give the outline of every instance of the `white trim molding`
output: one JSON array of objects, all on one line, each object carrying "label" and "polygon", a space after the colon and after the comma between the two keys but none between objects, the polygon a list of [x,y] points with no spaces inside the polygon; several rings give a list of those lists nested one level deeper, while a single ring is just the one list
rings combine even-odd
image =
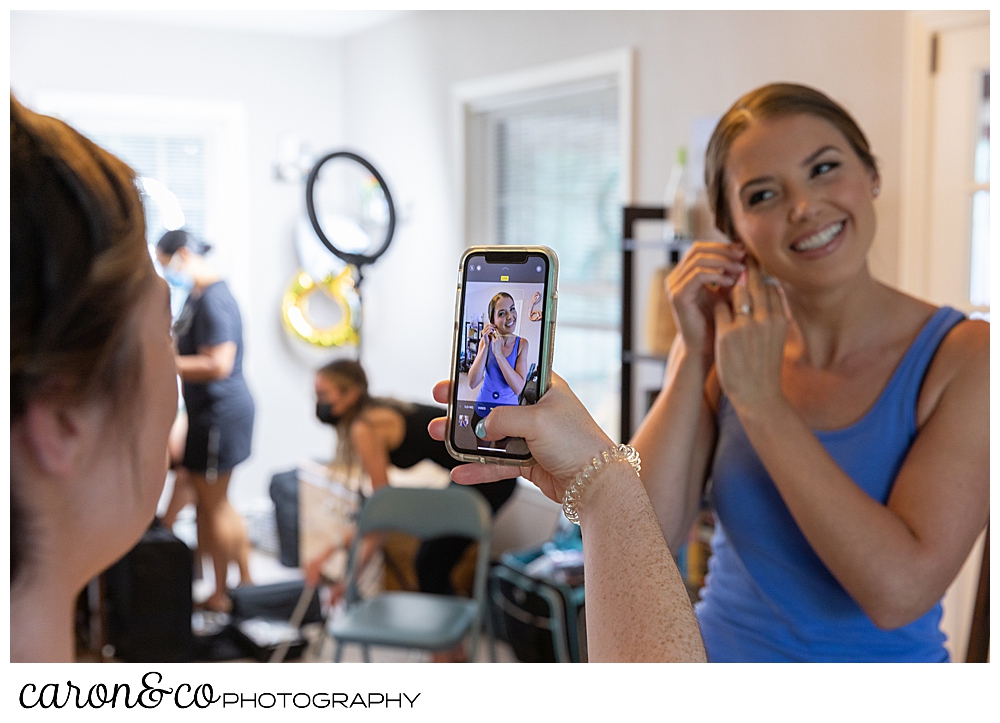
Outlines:
[{"label": "white trim molding", "polygon": [[467,165],[470,148],[470,121],[475,113],[545,97],[549,98],[561,88],[579,90],[580,86],[609,80],[614,83],[618,93],[619,141],[621,164],[620,197],[625,205],[633,202],[634,172],[633,138],[634,134],[634,52],[630,47],[608,52],[534,67],[518,71],[461,82],[454,85],[451,90],[455,166],[454,171],[459,197],[460,220],[458,225],[463,246],[468,245],[470,234],[468,206],[470,180]]},{"label": "white trim molding", "polygon": [[901,167],[901,185],[899,263],[897,284],[902,290],[919,297],[925,297],[929,288],[928,245],[931,169],[930,153],[932,134],[933,75],[931,71],[933,37],[939,32],[980,25],[989,26],[989,10],[916,10],[908,12],[904,56],[904,83]]}]

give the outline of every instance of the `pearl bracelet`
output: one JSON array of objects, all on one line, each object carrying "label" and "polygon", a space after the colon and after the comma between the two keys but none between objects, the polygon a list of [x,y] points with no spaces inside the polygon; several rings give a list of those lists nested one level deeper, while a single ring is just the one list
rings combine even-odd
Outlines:
[{"label": "pearl bracelet", "polygon": [[578,506],[585,488],[603,468],[614,462],[626,462],[632,466],[638,476],[641,469],[641,462],[639,454],[632,446],[620,444],[611,450],[602,452],[600,456],[593,458],[592,462],[577,475],[565,491],[562,506],[563,511],[566,517],[570,522],[579,525],[579,519]]}]

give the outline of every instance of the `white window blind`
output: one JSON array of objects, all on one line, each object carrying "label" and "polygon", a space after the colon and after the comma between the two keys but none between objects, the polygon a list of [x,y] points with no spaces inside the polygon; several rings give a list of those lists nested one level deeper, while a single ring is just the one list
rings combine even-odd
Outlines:
[{"label": "white window blind", "polygon": [[[206,189],[205,138],[192,135],[168,135],[121,133],[92,133],[89,138],[123,160],[140,176],[157,180],[175,195],[184,215],[184,228],[204,240],[206,229]],[[158,204],[144,196],[144,204],[147,226],[147,240],[154,245],[166,231]]]},{"label": "white window blind", "polygon": [[619,231],[621,207],[620,186],[621,163],[618,92],[613,80],[533,92],[532,96],[481,112],[480,127],[486,131],[478,135],[489,147],[470,156],[484,160],[486,177],[480,187],[487,189],[488,239],[501,244],[543,244],[556,250],[560,263],[559,302],[554,365],[606,431],[617,434],[620,399],[620,363],[621,265]]}]

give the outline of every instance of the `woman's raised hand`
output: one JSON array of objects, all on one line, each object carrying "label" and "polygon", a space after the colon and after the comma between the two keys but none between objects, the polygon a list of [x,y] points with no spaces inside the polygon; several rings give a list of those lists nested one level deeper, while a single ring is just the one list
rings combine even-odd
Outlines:
[{"label": "woman's raised hand", "polygon": [[694,243],[678,264],[669,274],[666,281],[666,290],[671,303],[677,328],[689,350],[701,352],[710,364],[712,358],[715,335],[715,306],[718,301],[728,298],[728,292],[745,268],[745,251],[742,245],[719,242],[698,241]]},{"label": "woman's raised hand", "polygon": [[786,310],[780,286],[767,276],[753,257],[748,257],[746,270],[733,285],[730,302],[718,299],[714,311],[716,332],[715,343],[715,361],[721,387],[736,409],[760,408],[783,399],[781,387],[781,373],[787,330]]},{"label": "woman's raised hand", "polygon": [[503,348],[504,344],[504,339],[498,332],[494,334],[494,338],[492,344],[492,349],[495,359],[499,360],[500,358],[505,356]]},{"label": "woman's raised hand", "polygon": [[497,329],[495,325],[491,324],[486,324],[482,330],[479,342],[479,353],[485,353],[488,347],[494,339],[498,337]]},{"label": "woman's raised hand", "polygon": [[[563,379],[553,373],[550,387],[535,405],[495,407],[485,419],[485,440],[498,440],[508,436],[524,437],[536,464],[520,471],[521,475],[532,481],[550,499],[561,503],[566,489],[578,473],[603,451],[612,449],[615,445],[591,417]],[[512,467],[496,464],[466,464],[452,470],[452,479],[461,484],[474,484],[499,480],[511,477]],[[433,439],[443,440],[447,432],[445,418],[437,418],[430,423],[428,430]],[[434,387],[434,399],[441,403],[448,403],[450,384],[444,380]]]}]

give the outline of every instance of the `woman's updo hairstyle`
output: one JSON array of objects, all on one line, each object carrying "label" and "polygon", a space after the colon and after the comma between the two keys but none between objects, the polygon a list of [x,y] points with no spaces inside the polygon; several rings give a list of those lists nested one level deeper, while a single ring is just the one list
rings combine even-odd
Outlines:
[{"label": "woman's updo hairstyle", "polygon": [[490,324],[495,323],[494,318],[496,307],[502,298],[507,298],[513,301],[513,297],[507,292],[499,292],[490,300],[488,308],[489,320]]},{"label": "woman's updo hairstyle", "polygon": [[11,136],[10,140],[11,212],[10,230],[11,284],[11,420],[16,420],[47,379],[59,377],[83,397],[93,393],[127,399],[141,374],[140,348],[127,323],[154,271],[146,242],[142,203],[131,168],[62,122],[24,109],[11,95]]},{"label": "woman's updo hairstyle", "polygon": [[[132,408],[142,375],[141,343],[130,319],[155,272],[148,252],[142,203],[131,168],[60,121],[28,111],[10,95],[10,389],[12,425],[23,417],[31,400],[57,394],[73,402],[104,398],[124,411]],[[30,552],[30,522],[18,501],[20,480],[11,478],[11,581],[18,576]]]},{"label": "woman's updo hairstyle", "polygon": [[707,148],[705,166],[705,180],[709,202],[712,207],[716,227],[730,239],[735,238],[735,230],[726,198],[725,166],[732,143],[753,123],[777,117],[804,114],[815,116],[830,123],[841,132],[864,165],[874,172],[878,173],[877,164],[865,136],[858,125],[845,109],[821,92],[808,86],[786,83],[776,83],[760,87],[741,97],[723,116],[715,128]]}]

